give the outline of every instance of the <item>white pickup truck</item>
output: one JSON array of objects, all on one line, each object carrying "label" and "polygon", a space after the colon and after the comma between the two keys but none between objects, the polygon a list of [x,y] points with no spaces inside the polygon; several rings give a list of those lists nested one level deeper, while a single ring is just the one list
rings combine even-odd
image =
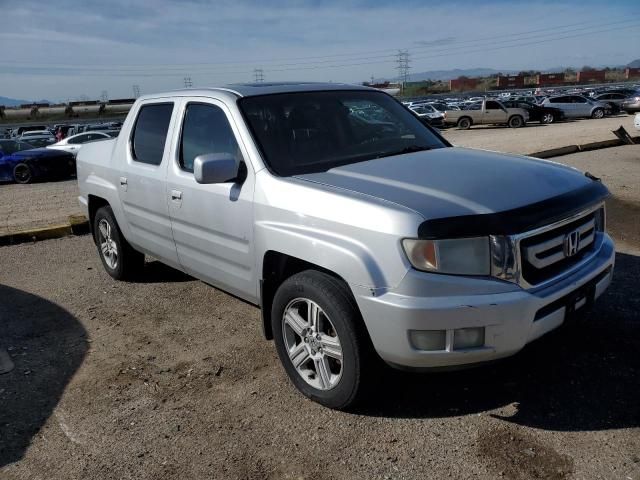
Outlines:
[{"label": "white pickup truck", "polygon": [[77,169],[81,204],[91,223],[93,236],[106,272],[117,279],[128,280],[143,268],[146,254],[261,307],[265,337],[275,340],[277,352],[292,383],[307,396],[331,408],[348,408],[368,386],[375,389],[381,360],[395,367],[415,370],[476,364],[512,355],[543,334],[561,325],[572,312],[594,301],[611,282],[615,247],[606,232],[604,201],[609,192],[599,180],[574,169],[547,161],[454,147],[392,97],[377,90],[346,84],[244,84],[203,90],[194,89],[140,97],[133,106],[117,139],[86,144],[78,154]]},{"label": "white pickup truck", "polygon": [[464,110],[445,110],[444,124],[455,125],[460,129],[467,130],[473,125],[492,124],[507,125],[512,128],[519,128],[525,125],[529,118],[529,114],[526,109],[516,108],[507,108],[500,102],[496,100],[485,100],[471,104]]}]

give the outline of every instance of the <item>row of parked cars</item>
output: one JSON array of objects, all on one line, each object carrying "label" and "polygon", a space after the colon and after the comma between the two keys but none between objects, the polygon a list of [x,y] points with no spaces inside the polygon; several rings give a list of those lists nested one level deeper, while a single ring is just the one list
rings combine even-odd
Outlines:
[{"label": "row of parked cars", "polygon": [[435,127],[455,126],[465,130],[476,124],[503,124],[515,128],[522,127],[528,122],[552,123],[566,119],[581,118],[603,118],[607,115],[625,111],[630,114],[640,111],[640,87],[626,87],[604,91],[594,91],[553,95],[535,95],[531,92],[519,95],[503,94],[497,97],[473,97],[466,99],[447,99],[441,100],[427,99],[404,102],[409,109]]},{"label": "row of parked cars", "polygon": [[[67,178],[75,174],[75,157],[82,146],[92,142],[114,138],[119,134],[121,123],[116,122],[106,124],[68,125],[55,125],[50,128],[43,126],[37,126],[19,127],[5,132],[4,138],[0,138],[0,182],[30,183],[36,180],[46,178]],[[57,139],[55,133],[59,133]]]}]

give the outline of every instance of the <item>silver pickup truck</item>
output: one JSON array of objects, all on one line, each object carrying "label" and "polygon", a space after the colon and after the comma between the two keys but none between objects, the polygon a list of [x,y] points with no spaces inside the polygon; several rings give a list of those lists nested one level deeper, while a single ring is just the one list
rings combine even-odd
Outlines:
[{"label": "silver pickup truck", "polygon": [[77,164],[81,204],[92,225],[92,234],[105,269],[114,279],[129,280],[144,267],[145,254],[261,307],[265,338],[274,339],[279,356],[290,379],[301,392],[324,405],[342,409],[351,406],[368,386],[375,388],[381,360],[397,368],[419,370],[475,364],[513,355],[536,338],[561,325],[574,311],[594,301],[611,282],[615,247],[605,231],[605,186],[591,175],[548,161],[454,147],[392,97],[380,91],[351,85],[302,83],[238,85],[221,88],[185,90],[142,97],[133,106],[118,138],[86,145],[79,153]]},{"label": "silver pickup truck", "polygon": [[496,100],[485,100],[468,105],[464,110],[446,110],[444,116],[444,123],[447,125],[455,125],[460,129],[467,130],[473,125],[485,125],[489,124],[506,125],[512,128],[519,128],[525,126],[529,118],[529,114],[527,110],[520,108],[507,108],[500,102]]}]

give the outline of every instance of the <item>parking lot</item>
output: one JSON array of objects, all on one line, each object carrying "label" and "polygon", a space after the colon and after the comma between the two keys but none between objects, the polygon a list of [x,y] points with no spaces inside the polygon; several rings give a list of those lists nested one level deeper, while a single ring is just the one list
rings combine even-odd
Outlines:
[{"label": "parking lot", "polygon": [[[410,374],[382,369],[377,390],[356,413],[331,411],[305,399],[290,385],[278,361],[273,344],[262,339],[258,309],[150,259],[139,283],[116,283],[104,271],[88,235],[0,248],[0,321],[4,327],[0,346],[8,349],[17,368],[0,379],[0,477],[9,479],[36,478],[463,478],[640,479],[640,425],[638,336],[640,332],[640,298],[633,287],[640,275],[640,145],[570,155],[555,159],[602,177],[614,195],[608,203],[608,226],[619,246],[614,283],[591,312],[528,347],[512,359],[469,371],[428,374]],[[56,185],[66,190],[70,182],[32,186]]]}]

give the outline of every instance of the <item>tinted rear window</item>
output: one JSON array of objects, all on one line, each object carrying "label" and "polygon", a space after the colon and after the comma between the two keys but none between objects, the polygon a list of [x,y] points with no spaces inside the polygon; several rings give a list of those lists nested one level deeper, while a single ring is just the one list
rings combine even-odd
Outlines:
[{"label": "tinted rear window", "polygon": [[146,105],[141,108],[137,118],[132,137],[132,151],[133,157],[136,161],[153,165],[161,165],[167,133],[173,109],[173,103],[163,103]]}]

